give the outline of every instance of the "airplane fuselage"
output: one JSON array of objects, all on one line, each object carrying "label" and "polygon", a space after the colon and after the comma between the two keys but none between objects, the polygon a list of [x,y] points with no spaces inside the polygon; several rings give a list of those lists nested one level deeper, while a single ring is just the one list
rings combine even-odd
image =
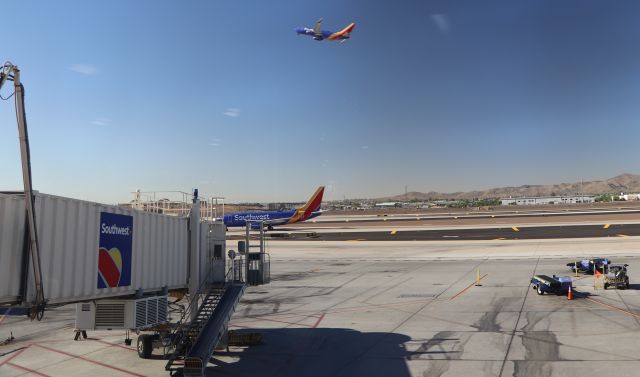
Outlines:
[{"label": "airplane fuselage", "polygon": [[[316,34],[312,28],[298,28],[296,30],[297,34],[302,35],[307,35],[313,37],[314,40],[321,41],[325,39],[331,39],[340,40],[347,39],[350,37],[347,35],[335,35],[338,34],[331,31],[326,30],[322,30],[320,33]],[[334,39],[330,37],[335,36]]]},{"label": "airplane fuselage", "polygon": [[[279,225],[295,223],[303,220],[295,220],[294,216],[298,210],[290,210],[288,211],[279,211],[257,212],[245,212],[229,214],[224,216],[223,219],[224,224],[228,227],[245,227],[247,221],[265,221],[269,223],[269,225]],[[316,212],[312,212],[310,216],[306,220],[319,216],[322,212],[318,211]]]}]

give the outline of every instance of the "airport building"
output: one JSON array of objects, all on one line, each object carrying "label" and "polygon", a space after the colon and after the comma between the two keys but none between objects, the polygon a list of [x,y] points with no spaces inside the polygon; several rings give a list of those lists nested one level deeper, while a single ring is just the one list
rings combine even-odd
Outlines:
[{"label": "airport building", "polygon": [[587,203],[591,203],[595,202],[595,196],[591,195],[577,195],[573,196],[551,196],[529,197],[501,198],[501,205],[542,205],[565,204]]},{"label": "airport building", "polygon": [[618,197],[622,200],[629,201],[633,201],[640,200],[640,194],[628,194],[620,193],[622,194]]},{"label": "airport building", "polygon": [[289,203],[280,202],[276,203],[267,203],[266,205],[268,210],[271,211],[278,211],[291,210],[296,209],[304,205],[304,202],[293,203]]},{"label": "airport building", "polygon": [[398,208],[402,206],[402,203],[398,202],[383,202],[379,203],[376,203],[375,206],[377,208]]}]

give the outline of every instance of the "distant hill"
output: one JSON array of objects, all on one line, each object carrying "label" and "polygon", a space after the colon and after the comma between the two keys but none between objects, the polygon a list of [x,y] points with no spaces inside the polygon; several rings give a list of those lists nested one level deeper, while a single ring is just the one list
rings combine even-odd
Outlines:
[{"label": "distant hill", "polygon": [[602,181],[590,181],[571,183],[563,183],[551,185],[525,185],[514,187],[502,187],[479,191],[447,193],[429,192],[425,193],[419,192],[409,192],[405,194],[381,198],[376,200],[395,201],[428,200],[441,199],[461,199],[492,198],[534,196],[567,195],[573,195],[579,193],[596,195],[601,194],[626,192],[631,193],[640,192],[640,175],[630,174],[624,174]]}]

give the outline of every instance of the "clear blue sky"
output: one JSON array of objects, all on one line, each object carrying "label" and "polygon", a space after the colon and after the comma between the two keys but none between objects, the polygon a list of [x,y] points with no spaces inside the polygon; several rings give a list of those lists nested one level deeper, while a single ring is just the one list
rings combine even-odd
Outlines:
[{"label": "clear blue sky", "polygon": [[[26,90],[35,188],[43,192],[110,203],[128,200],[132,190],[189,190],[196,187],[208,195],[225,195],[229,201],[305,200],[319,184],[328,186],[327,199],[392,195],[408,190],[449,192],[512,185],[602,179],[624,172],[638,173],[640,129],[640,1],[476,1],[229,1],[152,1],[16,1],[3,4],[1,56],[20,66]],[[18,143],[12,100],[0,102],[0,189],[20,189],[21,183]],[[325,29],[337,31],[352,21],[357,24],[350,41],[344,44],[317,41],[294,34],[294,27],[310,26],[322,15]]]}]

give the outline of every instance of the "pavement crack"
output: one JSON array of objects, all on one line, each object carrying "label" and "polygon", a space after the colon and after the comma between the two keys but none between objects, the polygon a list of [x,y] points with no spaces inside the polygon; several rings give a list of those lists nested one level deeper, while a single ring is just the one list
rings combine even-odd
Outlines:
[{"label": "pavement crack", "polygon": [[[529,286],[527,286],[522,304],[520,309],[518,315],[514,328],[511,333],[508,344],[503,361],[502,362],[498,376],[502,376],[506,362],[508,358],[515,335],[517,331],[524,308],[526,301],[528,295],[530,291]],[[535,265],[533,269],[532,276],[534,276],[540,261],[540,257],[538,257]]]}]

